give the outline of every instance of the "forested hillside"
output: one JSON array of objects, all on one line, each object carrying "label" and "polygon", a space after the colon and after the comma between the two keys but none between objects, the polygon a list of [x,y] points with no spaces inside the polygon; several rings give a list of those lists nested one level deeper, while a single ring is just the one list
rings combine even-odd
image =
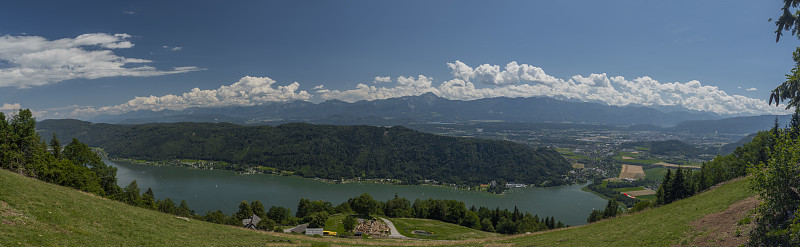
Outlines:
[{"label": "forested hillside", "polygon": [[79,138],[91,146],[102,147],[113,157],[144,159],[154,161],[176,159],[197,159],[223,161],[238,164],[230,169],[243,170],[253,166],[265,166],[294,172],[301,176],[334,179],[359,177],[370,178],[392,178],[412,182],[422,179],[432,179],[450,183],[475,185],[495,180],[521,183],[554,185],[561,184],[561,176],[570,169],[568,164],[556,151],[548,149],[535,149],[520,144],[504,141],[447,137],[423,133],[402,127],[334,126],[295,123],[276,126],[243,126],[225,123],[191,123],[124,125],[96,124],[74,120],[44,120],[38,126],[42,136],[49,136],[56,132],[60,138]]}]

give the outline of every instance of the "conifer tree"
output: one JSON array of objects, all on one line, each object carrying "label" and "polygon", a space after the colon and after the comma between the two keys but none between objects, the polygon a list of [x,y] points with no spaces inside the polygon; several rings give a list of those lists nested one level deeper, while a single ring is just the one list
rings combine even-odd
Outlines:
[{"label": "conifer tree", "polygon": [[139,188],[136,180],[133,180],[132,182],[123,189],[123,196],[124,202],[128,203],[128,204],[137,206],[141,205],[140,190]]},{"label": "conifer tree", "polygon": [[187,202],[185,200],[181,200],[180,205],[177,209],[176,214],[180,216],[187,217],[191,217],[194,213],[189,207]]},{"label": "conifer tree", "polygon": [[667,204],[671,202],[672,194],[670,190],[671,190],[671,178],[672,176],[671,169],[667,169],[667,171],[657,192],[657,204],[659,205],[663,205]]},{"label": "conifer tree", "polygon": [[151,188],[148,187],[147,191],[146,192],[142,194],[142,207],[149,209],[156,209],[154,194]]},{"label": "conifer tree", "polygon": [[310,213],[311,203],[310,199],[301,198],[299,202],[297,207],[297,211],[295,215],[295,217],[299,218],[303,218],[308,214]]},{"label": "conifer tree", "polygon": [[175,214],[175,210],[176,208],[174,202],[169,198],[165,198],[165,199],[157,201],[157,206],[159,211],[162,212],[170,214]]},{"label": "conifer tree", "polygon": [[672,198],[670,198],[669,203],[683,198],[686,197],[685,182],[684,175],[681,167],[679,166],[675,173],[674,174],[674,178],[671,183],[672,183],[670,187],[670,191],[672,194]]},{"label": "conifer tree", "polygon": [[617,214],[618,216],[619,206],[616,200],[616,199],[613,199],[609,200],[605,209],[603,212],[603,218],[610,218],[615,217]]},{"label": "conifer tree", "polygon": [[61,158],[60,156],[61,148],[60,142],[57,136],[54,132],[52,138],[50,142],[50,146],[52,150],[52,153],[55,159],[57,160]]}]

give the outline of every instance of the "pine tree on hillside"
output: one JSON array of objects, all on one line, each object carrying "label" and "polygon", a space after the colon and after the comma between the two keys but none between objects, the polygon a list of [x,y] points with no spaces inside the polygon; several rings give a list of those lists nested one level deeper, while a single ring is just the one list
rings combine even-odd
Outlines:
[{"label": "pine tree on hillside", "polygon": [[673,193],[671,191],[671,183],[672,174],[671,169],[667,169],[667,171],[657,192],[657,204],[659,205],[663,205],[667,204],[671,202],[673,197]]},{"label": "pine tree on hillside", "polygon": [[148,188],[146,192],[142,194],[142,207],[149,209],[156,209],[154,194],[151,188],[148,187]]},{"label": "pine tree on hillside", "polygon": [[669,203],[686,197],[687,196],[685,188],[685,180],[683,171],[681,167],[678,167],[678,168],[674,174],[674,178],[671,183],[670,188],[672,195],[672,197],[670,201],[669,199]]},{"label": "pine tree on hillside", "polygon": [[603,218],[611,218],[617,216],[619,213],[619,206],[616,200],[617,199],[612,199],[610,200],[609,200],[605,209],[603,212]]},{"label": "pine tree on hillside", "polygon": [[55,133],[53,133],[53,136],[50,143],[50,146],[52,150],[53,155],[56,160],[59,160],[61,157],[60,153],[61,151],[61,147],[60,142]]}]

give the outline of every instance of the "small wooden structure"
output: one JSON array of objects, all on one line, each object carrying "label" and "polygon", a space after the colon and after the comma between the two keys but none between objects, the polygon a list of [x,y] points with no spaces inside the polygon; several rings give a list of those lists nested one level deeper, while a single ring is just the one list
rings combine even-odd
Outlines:
[{"label": "small wooden structure", "polygon": [[261,220],[261,218],[254,214],[249,218],[245,219],[242,220],[242,223],[245,228],[256,229],[257,229],[257,225]]}]

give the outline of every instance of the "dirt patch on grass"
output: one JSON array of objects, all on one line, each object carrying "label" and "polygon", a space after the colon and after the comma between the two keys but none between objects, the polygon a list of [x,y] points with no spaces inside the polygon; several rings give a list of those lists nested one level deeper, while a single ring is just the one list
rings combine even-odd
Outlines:
[{"label": "dirt patch on grass", "polygon": [[576,169],[580,169],[585,168],[585,164],[581,163],[572,163],[572,165],[571,163],[572,167]]},{"label": "dirt patch on grass", "polygon": [[12,208],[5,202],[4,201],[0,201],[0,216],[5,217],[18,216],[22,216],[22,214],[17,212]]},{"label": "dirt patch on grass", "polygon": [[643,179],[645,176],[642,166],[632,165],[623,165],[621,172],[619,176],[620,179],[628,178],[629,179]]},{"label": "dirt patch on grass", "polygon": [[621,159],[626,160],[631,160],[635,158],[627,156],[626,156],[622,156]]},{"label": "dirt patch on grass", "polygon": [[656,194],[656,191],[650,190],[651,189],[647,189],[643,190],[635,191],[624,192],[631,196],[639,196]]},{"label": "dirt patch on grass", "polygon": [[747,234],[755,225],[754,220],[747,220],[744,218],[753,219],[752,211],[759,203],[755,195],[739,201],[733,204],[727,209],[721,212],[710,214],[703,217],[690,223],[693,229],[702,233],[694,239],[693,245],[698,246],[739,246],[745,244],[749,238]]},{"label": "dirt patch on grass", "polygon": [[2,220],[2,224],[14,226],[18,225],[17,224],[9,220],[3,219]]},{"label": "dirt patch on grass", "polygon": [[18,212],[17,212],[7,203],[3,201],[0,201],[0,219],[1,217],[0,222],[1,223],[5,225],[16,226],[20,224],[25,224],[21,220],[20,216],[24,215]]}]

